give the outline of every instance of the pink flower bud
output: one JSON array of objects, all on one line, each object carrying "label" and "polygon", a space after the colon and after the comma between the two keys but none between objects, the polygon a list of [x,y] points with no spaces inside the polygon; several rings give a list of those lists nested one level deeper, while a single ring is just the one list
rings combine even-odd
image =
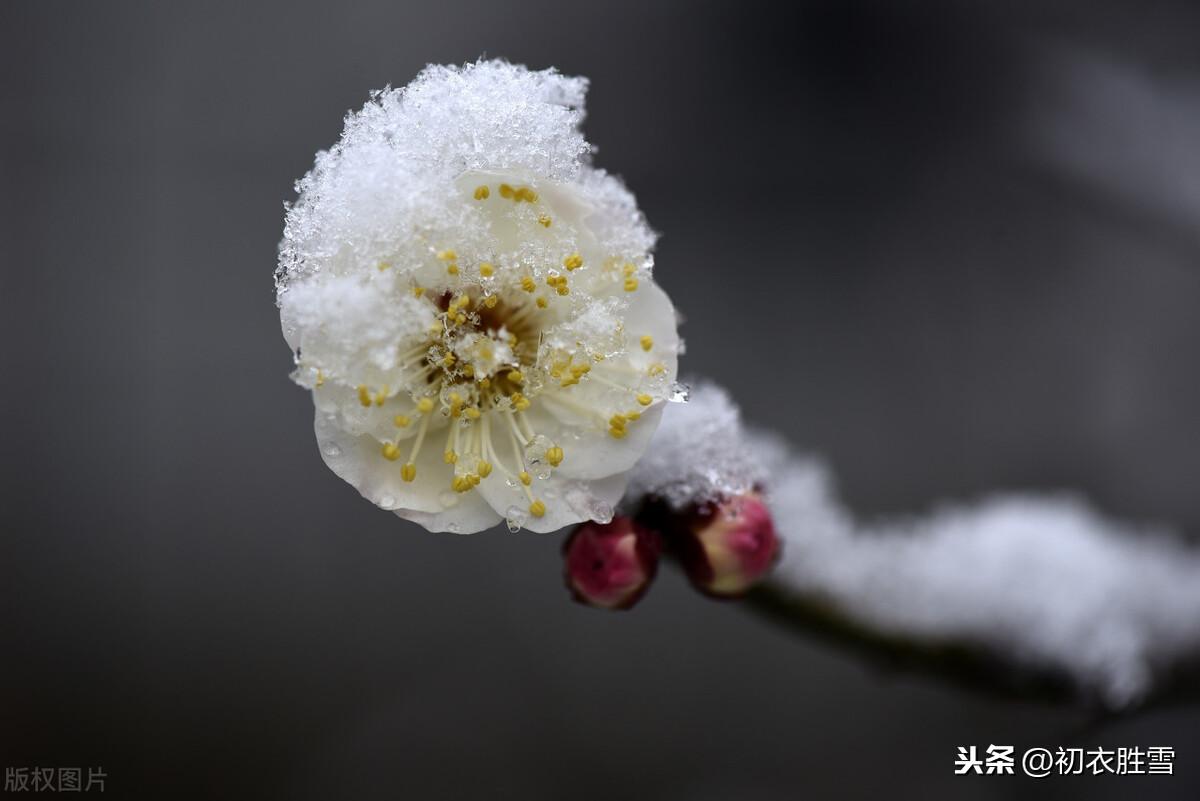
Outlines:
[{"label": "pink flower bud", "polygon": [[587,605],[610,609],[628,609],[638,601],[654,578],[661,546],[657,533],[638,524],[628,517],[617,517],[609,524],[585,523],[576,528],[564,545],[565,573],[566,583],[576,600]]},{"label": "pink flower bud", "polygon": [[771,515],[761,496],[755,491],[707,505],[693,513],[677,542],[680,560],[693,584],[704,593],[720,597],[733,597],[743,594],[769,571],[780,553],[780,544]]}]

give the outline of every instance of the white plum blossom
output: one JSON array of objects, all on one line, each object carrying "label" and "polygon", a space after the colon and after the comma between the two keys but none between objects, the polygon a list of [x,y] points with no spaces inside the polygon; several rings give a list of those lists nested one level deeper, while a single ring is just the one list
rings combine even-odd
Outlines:
[{"label": "white plum blossom", "polygon": [[283,330],[297,362],[293,380],[313,393],[318,447],[329,467],[374,503],[433,530],[474,533],[507,518],[509,527],[548,531],[588,519],[608,520],[655,429],[674,382],[679,343],[673,306],[652,278],[654,235],[622,182],[590,164],[591,148],[580,132],[587,81],[493,60],[460,67],[429,66],[407,87],[377,92],[362,110],[348,115],[342,137],[297,184],[298,199],[288,209],[275,283]]}]

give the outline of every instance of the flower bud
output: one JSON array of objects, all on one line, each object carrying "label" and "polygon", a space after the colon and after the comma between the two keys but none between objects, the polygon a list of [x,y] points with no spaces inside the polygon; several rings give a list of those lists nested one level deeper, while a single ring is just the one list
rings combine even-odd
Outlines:
[{"label": "flower bud", "polygon": [[610,609],[628,609],[638,601],[654,578],[661,546],[657,533],[638,524],[628,517],[618,516],[606,525],[588,521],[576,528],[563,546],[566,584],[578,602],[591,606]]},{"label": "flower bud", "polygon": [[680,560],[693,584],[704,593],[720,597],[732,597],[740,595],[765,576],[779,555],[780,544],[771,515],[761,496],[756,492],[750,492],[707,505],[693,513],[676,542]]}]

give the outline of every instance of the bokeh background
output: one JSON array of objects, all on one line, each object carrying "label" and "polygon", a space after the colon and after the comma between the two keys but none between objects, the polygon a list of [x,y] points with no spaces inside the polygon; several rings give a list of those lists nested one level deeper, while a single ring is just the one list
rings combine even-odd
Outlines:
[{"label": "bokeh background", "polygon": [[[1200,708],[1182,706],[1097,725],[1081,712],[986,700],[909,675],[889,675],[693,592],[670,570],[633,614],[602,614],[570,603],[560,583],[559,536],[433,535],[369,505],[324,467],[313,442],[310,399],[287,380],[291,356],[280,334],[270,278],[290,187],[373,88],[405,83],[425,64],[497,56],[592,77],[587,128],[601,164],[625,176],[662,238],[657,276],[687,316],[685,369],[730,386],[751,419],[828,458],[851,505],[863,515],[897,515],[1003,488],[1082,490],[1109,514],[1200,532],[1200,7],[1193,3],[547,2],[289,2],[207,4],[12,2],[0,6],[0,282],[4,430],[0,479],[0,764],[104,767],[109,797],[658,799],[933,798],[1196,798],[1200,793]],[[952,776],[956,745],[1175,746],[1177,776],[1047,780]]]}]

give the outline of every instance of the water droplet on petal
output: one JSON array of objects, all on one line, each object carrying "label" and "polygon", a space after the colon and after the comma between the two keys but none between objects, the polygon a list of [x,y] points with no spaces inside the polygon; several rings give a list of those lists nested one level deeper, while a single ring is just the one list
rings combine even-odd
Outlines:
[{"label": "water droplet on petal", "polygon": [[382,509],[390,509],[394,507],[396,503],[395,498],[389,495],[384,495],[379,499],[378,504]]},{"label": "water droplet on petal", "polygon": [[592,506],[591,516],[594,521],[603,524],[607,524],[611,522],[614,516],[614,508],[609,504],[602,501],[597,501]]},{"label": "water droplet on petal", "polygon": [[672,403],[684,403],[688,402],[690,395],[690,387],[685,383],[677,382],[672,385],[668,399]]},{"label": "water droplet on petal", "polygon": [[455,523],[448,523],[446,527],[446,531],[450,533],[457,534],[462,533],[459,525]]},{"label": "water droplet on petal", "polygon": [[443,508],[449,509],[455,507],[459,502],[459,497],[458,493],[448,490],[439,494],[438,499]]},{"label": "water droplet on petal", "polygon": [[513,505],[506,510],[505,516],[507,526],[510,532],[515,533],[521,530],[528,518],[528,513],[520,507]]},{"label": "water droplet on petal", "polygon": [[339,445],[333,442],[328,442],[323,445],[322,450],[325,455],[331,458],[337,458],[343,453]]}]

